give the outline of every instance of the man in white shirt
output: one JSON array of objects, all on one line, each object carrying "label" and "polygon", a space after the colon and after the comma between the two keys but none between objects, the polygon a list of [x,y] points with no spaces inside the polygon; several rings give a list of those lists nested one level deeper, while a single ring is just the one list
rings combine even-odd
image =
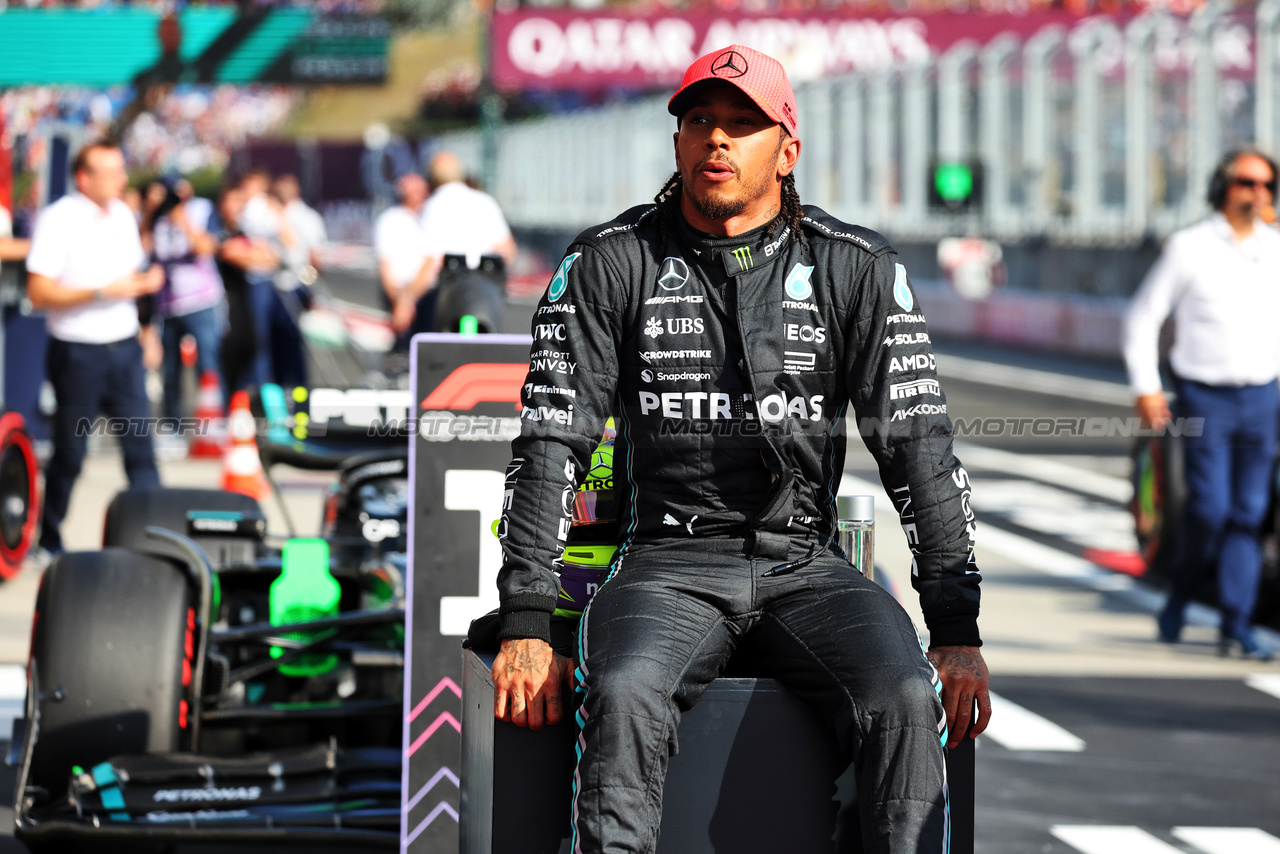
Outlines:
[{"label": "man in white shirt", "polygon": [[44,210],[37,221],[27,262],[29,299],[34,307],[45,311],[50,340],[46,360],[47,375],[56,393],[57,409],[53,419],[53,455],[46,469],[40,545],[47,555],[61,552],[60,525],[66,514],[72,488],[82,466],[87,445],[87,427],[100,412],[130,422],[119,441],[131,488],[159,485],[150,433],[136,298],[159,291],[165,278],[157,265],[139,273],[145,259],[136,219],[120,198],[128,181],[121,149],[106,143],[93,143],[80,150],[72,164],[77,192],[61,199]]},{"label": "man in white shirt", "polygon": [[[386,210],[377,217],[374,227],[374,249],[386,307],[395,316],[397,307],[403,299],[412,299],[410,289],[419,276],[427,259],[419,219],[428,194],[427,183],[421,175],[407,174],[399,178],[396,186],[400,204]],[[396,349],[407,349],[407,322],[395,329],[399,337]]]},{"label": "man in white shirt", "polygon": [[281,215],[293,238],[292,245],[282,245],[282,266],[275,276],[274,281],[281,310],[276,312],[272,329],[273,359],[276,381],[284,385],[306,385],[307,367],[301,331],[297,321],[302,312],[309,309],[312,303],[312,294],[308,285],[314,281],[321,266],[320,253],[328,239],[323,217],[302,199],[300,185],[295,175],[286,173],[276,178],[272,185],[272,194],[281,205]]},{"label": "man in white shirt", "polygon": [[470,187],[465,182],[466,173],[461,161],[451,151],[443,150],[433,157],[427,170],[432,192],[422,209],[421,224],[426,260],[416,279],[397,304],[393,313],[393,327],[430,332],[434,313],[435,286],[446,255],[465,255],[468,268],[475,269],[483,255],[499,255],[508,266],[515,258],[516,245],[507,223],[496,201],[488,194]]},{"label": "man in white shirt", "polygon": [[1161,325],[1172,312],[1177,331],[1169,359],[1177,388],[1176,414],[1183,419],[1204,419],[1203,434],[1184,438],[1187,496],[1183,551],[1173,572],[1169,597],[1158,619],[1159,639],[1172,643],[1180,639],[1186,606],[1202,579],[1216,568],[1221,612],[1220,652],[1238,649],[1245,657],[1266,660],[1272,655],[1255,638],[1250,624],[1262,567],[1261,530],[1268,505],[1280,414],[1280,236],[1259,218],[1274,199],[1277,175],[1275,162],[1256,151],[1237,151],[1224,158],[1210,181],[1209,200],[1217,214],[1173,235],[1136,294],[1127,321],[1124,351],[1139,416],[1159,430],[1172,416],[1162,388],[1158,365],[1158,341]]}]

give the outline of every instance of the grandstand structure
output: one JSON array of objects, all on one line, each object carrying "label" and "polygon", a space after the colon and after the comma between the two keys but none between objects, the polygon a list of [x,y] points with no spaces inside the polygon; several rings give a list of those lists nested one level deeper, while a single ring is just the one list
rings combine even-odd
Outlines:
[{"label": "grandstand structure", "polygon": [[[1100,15],[1048,26],[1024,37],[1003,32],[984,42],[964,39],[930,55],[884,68],[805,82],[797,86],[803,155],[796,175],[801,196],[842,218],[885,231],[897,241],[935,241],[942,236],[972,234],[1013,242],[1041,239],[1067,246],[1122,248],[1160,237],[1205,215],[1204,183],[1224,150],[1250,143],[1274,152],[1280,140],[1280,0],[1266,0],[1253,8],[1210,3],[1183,18],[1155,10],[1129,17]],[[514,226],[569,231],[607,220],[623,209],[650,199],[673,169],[665,95],[633,102],[510,124],[498,130],[491,187]],[[973,167],[981,202],[951,210],[931,204],[930,187],[940,163]],[[479,173],[486,145],[479,130],[445,134],[439,143],[458,152]]]}]

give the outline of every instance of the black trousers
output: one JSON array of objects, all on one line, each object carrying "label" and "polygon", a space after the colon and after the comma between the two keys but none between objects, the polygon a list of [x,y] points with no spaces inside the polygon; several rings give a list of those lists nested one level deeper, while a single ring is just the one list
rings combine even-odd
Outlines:
[{"label": "black trousers", "polygon": [[[791,574],[766,579],[763,574],[782,560],[747,556],[742,540],[719,539],[631,551],[591,601],[581,621],[579,681],[585,693],[578,715],[580,757],[574,779],[573,854],[645,854],[656,849],[663,784],[670,756],[676,752],[679,717],[694,704],[741,644],[750,644],[758,675],[776,678],[811,704],[833,728],[841,748],[855,764],[865,854],[941,854],[949,849],[949,825],[943,744],[946,736],[940,684],[907,614],[887,592],[861,575],[833,551]],[[797,543],[789,557],[805,554]]]},{"label": "black trousers", "polygon": [[118,439],[131,489],[160,485],[154,457],[141,347],[135,337],[108,344],[87,344],[62,341],[51,336],[46,357],[47,375],[54,388],[58,407],[53,418],[53,452],[45,472],[45,486],[40,545],[56,553],[63,548],[59,529],[68,509],[71,492],[85,459],[89,428],[100,413],[110,417],[108,433]]}]

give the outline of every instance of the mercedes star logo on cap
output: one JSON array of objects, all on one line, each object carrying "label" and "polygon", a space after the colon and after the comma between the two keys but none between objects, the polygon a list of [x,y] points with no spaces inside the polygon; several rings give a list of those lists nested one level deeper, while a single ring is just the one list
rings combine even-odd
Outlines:
[{"label": "mercedes star logo on cap", "polygon": [[657,281],[664,290],[673,291],[682,288],[689,278],[689,270],[686,263],[680,257],[668,256],[664,261],[661,273]]},{"label": "mercedes star logo on cap", "polygon": [[729,78],[739,77],[747,73],[748,68],[746,60],[740,53],[730,50],[723,53],[716,57],[711,66],[711,72],[714,76]]}]

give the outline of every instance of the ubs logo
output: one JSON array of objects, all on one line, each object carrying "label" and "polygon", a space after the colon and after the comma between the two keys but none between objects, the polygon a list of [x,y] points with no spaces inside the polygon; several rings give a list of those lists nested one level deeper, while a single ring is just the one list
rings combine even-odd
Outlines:
[{"label": "ubs logo", "polygon": [[748,67],[746,60],[741,54],[735,51],[729,50],[721,54],[714,59],[711,66],[711,73],[717,77],[728,78],[734,78],[742,76],[747,73]]},{"label": "ubs logo", "polygon": [[684,286],[689,278],[689,270],[686,263],[680,258],[668,255],[664,260],[661,272],[657,282],[664,290],[671,291],[678,290]]}]

